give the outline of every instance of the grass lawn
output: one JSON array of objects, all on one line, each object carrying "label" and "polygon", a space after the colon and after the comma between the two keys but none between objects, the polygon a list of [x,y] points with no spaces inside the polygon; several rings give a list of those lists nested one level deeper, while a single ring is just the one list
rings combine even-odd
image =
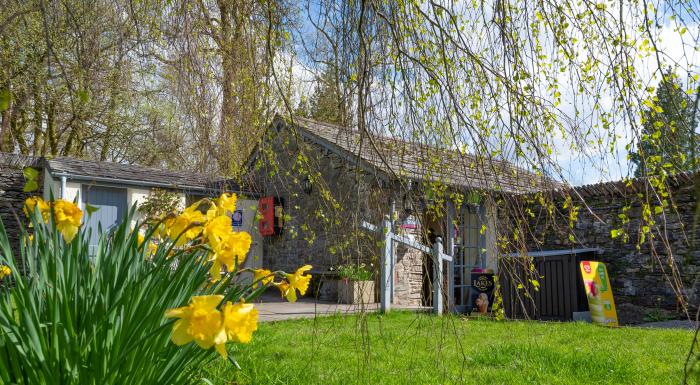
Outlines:
[{"label": "grass lawn", "polygon": [[684,360],[692,339],[691,331],[630,328],[609,329],[588,324],[572,323],[508,322],[466,319],[449,316],[440,318],[429,315],[400,312],[384,316],[374,314],[343,317],[331,317],[260,324],[251,344],[234,346],[231,351],[242,367],[240,371],[219,358],[205,369],[203,375],[215,384],[347,384],[351,383],[398,384],[579,384],[584,383],[607,384],[678,384],[682,381]]}]

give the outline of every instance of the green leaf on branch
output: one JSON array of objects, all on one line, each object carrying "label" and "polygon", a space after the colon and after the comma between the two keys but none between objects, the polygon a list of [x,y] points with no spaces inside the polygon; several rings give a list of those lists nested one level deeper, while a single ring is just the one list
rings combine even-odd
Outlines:
[{"label": "green leaf on branch", "polygon": [[25,184],[23,188],[23,192],[32,192],[38,190],[39,186],[38,181],[39,172],[35,169],[30,167],[25,167],[23,170],[23,175],[25,179]]}]

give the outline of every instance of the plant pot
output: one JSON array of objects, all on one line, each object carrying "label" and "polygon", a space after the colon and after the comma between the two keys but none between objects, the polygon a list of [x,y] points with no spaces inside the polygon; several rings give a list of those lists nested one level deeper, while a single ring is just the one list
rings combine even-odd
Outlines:
[{"label": "plant pot", "polygon": [[374,281],[362,281],[342,280],[338,280],[338,297],[339,303],[350,304],[358,304],[365,303],[363,304],[373,303],[375,294],[374,293],[375,285]]},{"label": "plant pot", "polygon": [[319,281],[318,298],[321,301],[325,301],[332,302],[336,301],[338,297],[339,279],[323,279]]}]

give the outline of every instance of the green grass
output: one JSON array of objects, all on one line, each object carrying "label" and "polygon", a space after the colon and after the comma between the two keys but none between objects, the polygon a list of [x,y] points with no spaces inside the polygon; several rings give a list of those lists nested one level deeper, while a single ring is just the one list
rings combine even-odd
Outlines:
[{"label": "green grass", "polygon": [[451,383],[468,384],[679,384],[683,377],[683,363],[692,339],[690,331],[629,328],[609,329],[588,324],[574,323],[504,322],[456,318],[450,316],[440,318],[425,314],[393,313],[387,316],[367,315],[262,323],[251,344],[235,346],[232,351],[242,368],[238,370],[225,361],[217,360],[204,369],[202,375],[215,384],[447,384]]}]

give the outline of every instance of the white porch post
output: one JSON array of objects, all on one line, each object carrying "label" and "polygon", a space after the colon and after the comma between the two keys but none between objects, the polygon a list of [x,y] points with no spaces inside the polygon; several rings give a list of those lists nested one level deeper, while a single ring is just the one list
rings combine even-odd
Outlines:
[{"label": "white porch post", "polygon": [[394,240],[394,235],[398,234],[396,223],[398,217],[396,210],[396,202],[394,198],[391,198],[390,203],[390,217],[389,217],[391,233],[390,243],[391,245],[390,253],[391,257],[390,259],[389,282],[389,296],[388,303],[393,304],[395,288],[396,283],[394,278],[395,276],[396,256],[394,252],[393,242]]},{"label": "white porch post", "polygon": [[380,297],[380,310],[385,313],[390,311],[392,299],[392,293],[393,279],[392,275],[393,267],[393,245],[392,223],[388,215],[384,217],[382,230],[384,234],[384,241],[383,254],[381,268],[381,280],[380,284],[381,288]]},{"label": "white porch post", "polygon": [[433,292],[433,302],[434,312],[438,315],[442,315],[443,311],[443,267],[442,269],[443,261],[442,255],[443,253],[442,239],[437,236],[433,251],[433,274],[433,283],[434,287]]}]

